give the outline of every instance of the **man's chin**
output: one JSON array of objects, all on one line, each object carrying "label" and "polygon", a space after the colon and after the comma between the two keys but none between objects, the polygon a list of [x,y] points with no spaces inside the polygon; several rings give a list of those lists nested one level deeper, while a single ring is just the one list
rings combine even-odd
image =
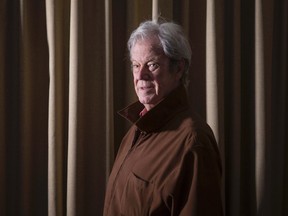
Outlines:
[{"label": "man's chin", "polygon": [[153,97],[138,97],[139,101],[143,104],[151,104],[149,103],[153,102]]},{"label": "man's chin", "polygon": [[143,104],[150,104],[151,102],[151,100],[147,99],[140,98],[139,101]]},{"label": "man's chin", "polygon": [[158,101],[157,99],[152,97],[153,98],[149,97],[151,98],[144,97],[140,97],[142,98],[138,98],[141,104],[142,103],[144,105],[152,105],[152,106],[158,103],[159,99]]}]

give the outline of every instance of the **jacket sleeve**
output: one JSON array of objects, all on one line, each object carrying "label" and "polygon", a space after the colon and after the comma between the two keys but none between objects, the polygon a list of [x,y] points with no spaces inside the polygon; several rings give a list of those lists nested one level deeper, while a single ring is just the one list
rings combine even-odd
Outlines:
[{"label": "jacket sleeve", "polygon": [[170,192],[167,204],[170,203],[171,215],[192,216],[223,216],[223,211],[221,197],[221,171],[219,154],[212,149],[204,147],[200,145],[194,147],[185,154],[182,159],[181,162],[169,180],[170,183],[168,187]]}]

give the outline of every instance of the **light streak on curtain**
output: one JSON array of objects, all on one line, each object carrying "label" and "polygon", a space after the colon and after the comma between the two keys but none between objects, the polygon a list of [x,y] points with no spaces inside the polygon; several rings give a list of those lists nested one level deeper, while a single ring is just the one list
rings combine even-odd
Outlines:
[{"label": "light streak on curtain", "polygon": [[67,46],[64,41],[69,27],[64,25],[65,17],[65,12],[69,11],[68,5],[69,5],[68,1],[61,1],[47,0],[46,3],[47,37],[49,54],[49,75],[50,79],[49,92],[48,135],[48,216],[64,215],[65,209],[64,209],[66,197],[64,193],[65,171],[66,173],[65,165],[66,163],[63,155],[67,153],[64,151],[66,143],[66,132],[65,128],[67,111],[65,111],[67,98],[65,98],[65,75],[67,72],[65,57],[65,53]]},{"label": "light streak on curtain", "polygon": [[215,12],[215,4],[214,0],[208,0],[207,3],[207,9],[206,40],[206,104],[207,108],[206,113],[207,122],[211,127],[215,135],[217,142],[219,141],[218,114],[218,84],[217,79],[218,75],[217,72],[216,47],[216,26],[215,19],[216,21]]},{"label": "light streak on curtain", "polygon": [[152,0],[152,19],[153,21],[157,21],[158,19],[159,13],[158,4],[158,0]]},{"label": "light streak on curtain", "polygon": [[106,183],[108,179],[113,163],[114,159],[114,115],[113,117],[114,112],[113,91],[114,90],[113,83],[113,52],[112,29],[112,4],[111,0],[105,0],[105,50],[106,60],[105,58],[106,66],[105,64],[106,72],[106,127]]},{"label": "light streak on curtain", "polygon": [[263,9],[261,0],[256,0],[255,11],[255,131],[255,168],[256,200],[257,210],[258,214],[263,214],[261,206],[264,195],[265,179],[265,163],[264,165],[265,157],[265,152],[266,148],[265,135],[266,130],[265,129],[266,125],[265,120],[265,84],[264,55],[265,51],[263,45],[264,47],[263,17]]},{"label": "light streak on curtain", "polygon": [[76,201],[77,191],[77,164],[79,155],[77,150],[78,138],[78,123],[79,125],[78,119],[79,93],[78,95],[79,81],[79,73],[81,66],[82,56],[81,49],[79,49],[82,40],[81,35],[81,29],[82,7],[81,1],[71,0],[70,32],[70,38],[69,71],[69,100],[68,137],[67,174],[67,216],[76,216],[77,205]]}]

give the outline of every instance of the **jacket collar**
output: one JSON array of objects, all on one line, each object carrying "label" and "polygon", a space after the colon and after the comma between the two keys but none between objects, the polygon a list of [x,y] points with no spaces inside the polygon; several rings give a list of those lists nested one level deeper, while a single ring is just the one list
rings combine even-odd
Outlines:
[{"label": "jacket collar", "polygon": [[182,84],[174,90],[164,99],[158,104],[145,114],[144,116],[140,117],[140,112],[144,109],[144,105],[138,101],[134,103],[119,111],[118,113],[129,121],[137,126],[140,130],[148,133],[153,132],[158,130],[168,121],[176,114],[184,109],[188,108],[188,102],[186,89]]}]

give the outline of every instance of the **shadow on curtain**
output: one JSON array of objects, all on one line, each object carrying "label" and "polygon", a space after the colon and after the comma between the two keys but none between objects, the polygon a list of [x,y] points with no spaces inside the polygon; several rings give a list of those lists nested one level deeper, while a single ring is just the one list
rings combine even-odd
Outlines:
[{"label": "shadow on curtain", "polygon": [[[126,50],[126,42],[131,32],[140,22],[152,18],[152,2],[128,0],[124,1],[57,0],[1,0],[0,5],[0,210],[0,215],[14,216],[25,215],[57,216],[90,215],[101,215],[107,177],[120,142],[129,125],[117,115],[116,111],[136,100]],[[182,25],[190,41],[193,51],[189,92],[191,104],[211,125],[217,137],[222,157],[224,171],[223,176],[223,194],[226,216],[233,216],[281,216],[288,215],[288,137],[287,96],[288,4],[286,0],[213,0],[209,1],[189,0],[159,0],[159,7],[161,15]]]}]

